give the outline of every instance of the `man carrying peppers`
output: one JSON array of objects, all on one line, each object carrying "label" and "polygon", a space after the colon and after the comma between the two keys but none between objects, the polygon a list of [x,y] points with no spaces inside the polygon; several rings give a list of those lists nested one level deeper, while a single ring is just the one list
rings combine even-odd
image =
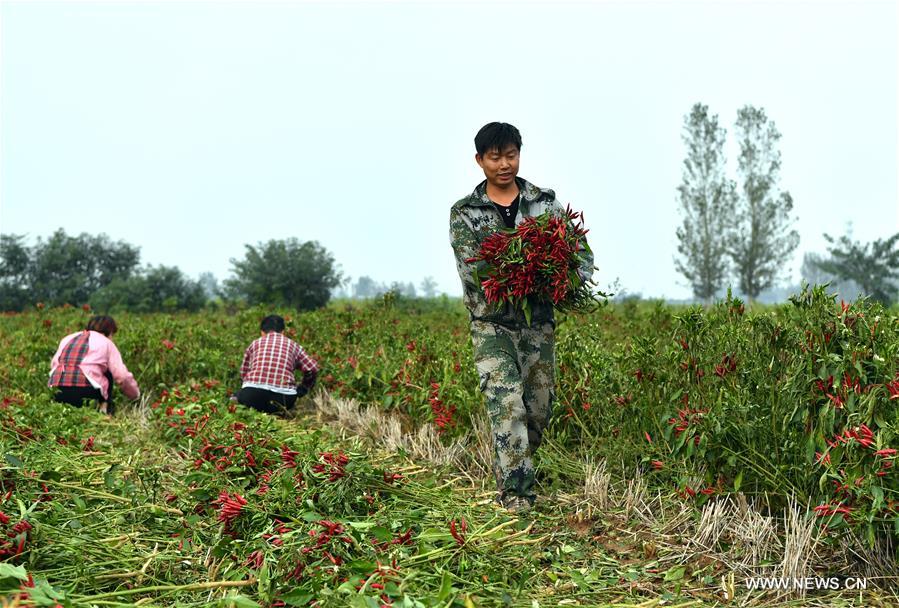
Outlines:
[{"label": "man carrying peppers", "polygon": [[[470,314],[474,359],[492,428],[495,457],[494,467],[500,504],[512,511],[527,511],[536,500],[534,456],[552,414],[555,372],[553,307],[551,302],[536,300],[529,302],[530,324],[521,310],[507,302],[498,307],[489,303],[473,271],[475,267],[471,260],[477,256],[483,240],[503,227],[513,228],[524,220],[547,212],[561,217],[566,214],[552,190],[539,188],[517,176],[522,142],[519,130],[510,124],[494,122],[484,126],[475,136],[476,160],[486,178],[473,192],[455,203],[450,211],[450,238],[463,288],[463,301]],[[577,272],[582,281],[589,280],[593,271],[593,256],[585,242],[582,263]]]}]

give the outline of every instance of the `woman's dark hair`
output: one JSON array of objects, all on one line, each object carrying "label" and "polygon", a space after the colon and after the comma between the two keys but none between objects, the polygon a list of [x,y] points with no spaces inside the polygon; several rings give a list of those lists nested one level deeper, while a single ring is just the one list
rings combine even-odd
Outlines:
[{"label": "woman's dark hair", "polygon": [[281,316],[275,315],[269,315],[262,320],[260,325],[261,331],[268,333],[271,332],[276,332],[280,333],[284,331],[285,327],[285,321]]},{"label": "woman's dark hair", "polygon": [[491,122],[480,129],[474,140],[477,153],[480,157],[490,151],[495,149],[501,152],[509,145],[513,145],[520,151],[522,144],[521,135],[517,128],[510,124],[497,122]]},{"label": "woman's dark hair", "polygon": [[111,316],[101,315],[92,317],[89,321],[86,328],[87,330],[99,332],[108,337],[112,336],[117,330],[117,325],[115,321]]}]

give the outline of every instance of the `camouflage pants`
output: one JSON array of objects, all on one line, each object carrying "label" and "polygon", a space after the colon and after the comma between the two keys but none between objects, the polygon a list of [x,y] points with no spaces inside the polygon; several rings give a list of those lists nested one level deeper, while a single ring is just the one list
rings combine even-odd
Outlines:
[{"label": "camouflage pants", "polygon": [[535,497],[533,457],[542,440],[543,433],[551,417],[554,398],[554,328],[552,322],[514,329],[483,321],[472,321],[471,325],[475,364],[480,378],[480,388],[485,397],[487,412],[491,423],[495,456],[494,472],[501,498],[510,495],[525,497],[532,501]]}]

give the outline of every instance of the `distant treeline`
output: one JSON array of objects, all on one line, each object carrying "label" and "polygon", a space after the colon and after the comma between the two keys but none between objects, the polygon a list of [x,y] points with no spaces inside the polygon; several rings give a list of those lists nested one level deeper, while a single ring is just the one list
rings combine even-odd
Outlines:
[{"label": "distant treeline", "polygon": [[114,241],[103,234],[70,236],[60,229],[45,240],[40,238],[30,247],[22,235],[0,235],[0,310],[19,311],[40,301],[48,306],[89,305],[97,311],[127,310],[137,312],[151,312],[185,310],[195,311],[214,301],[289,306],[299,309],[314,309],[327,303],[333,288],[341,283],[332,255],[315,242],[300,243],[294,239],[247,245],[244,259],[232,259],[233,275],[221,286],[211,273],[204,273],[196,280],[186,276],[178,267],[141,265],[139,248],[123,241]]},{"label": "distant treeline", "polygon": [[210,305],[265,305],[310,310],[326,305],[332,296],[347,298],[373,298],[389,293],[399,297],[434,297],[438,295],[436,282],[430,276],[423,279],[418,289],[410,282],[380,283],[364,275],[354,282],[342,275],[331,253],[315,241],[301,242],[295,239],[277,240],[246,246],[243,259],[231,259],[232,275],[221,285],[211,272],[202,273],[196,281],[174,266],[141,265],[139,248],[124,241],[114,241],[104,234],[70,236],[61,228],[46,239],[39,238],[30,247],[22,235],[0,235],[0,311],[21,311],[39,302],[48,306],[85,305],[102,312],[125,310],[136,312],[195,311]]}]

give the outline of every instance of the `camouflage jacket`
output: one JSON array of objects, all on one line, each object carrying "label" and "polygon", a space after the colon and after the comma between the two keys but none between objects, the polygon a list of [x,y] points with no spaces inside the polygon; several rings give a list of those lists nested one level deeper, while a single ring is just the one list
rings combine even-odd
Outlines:
[{"label": "camouflage jacket", "polygon": [[[473,192],[455,203],[450,210],[450,239],[463,289],[463,301],[472,319],[496,323],[510,327],[524,327],[526,323],[523,313],[506,304],[499,308],[495,305],[488,304],[482,289],[475,280],[472,273],[474,266],[465,260],[476,256],[484,239],[504,226],[502,218],[492,202],[486,195],[486,180],[477,186]],[[516,178],[521,195],[518,212],[514,223],[518,224],[526,217],[537,216],[548,211],[561,215],[565,212],[552,190],[539,188],[520,178]],[[551,304],[531,300],[532,325],[553,321],[553,308]],[[579,272],[582,277],[590,278],[593,271],[593,255],[588,253]]]}]

